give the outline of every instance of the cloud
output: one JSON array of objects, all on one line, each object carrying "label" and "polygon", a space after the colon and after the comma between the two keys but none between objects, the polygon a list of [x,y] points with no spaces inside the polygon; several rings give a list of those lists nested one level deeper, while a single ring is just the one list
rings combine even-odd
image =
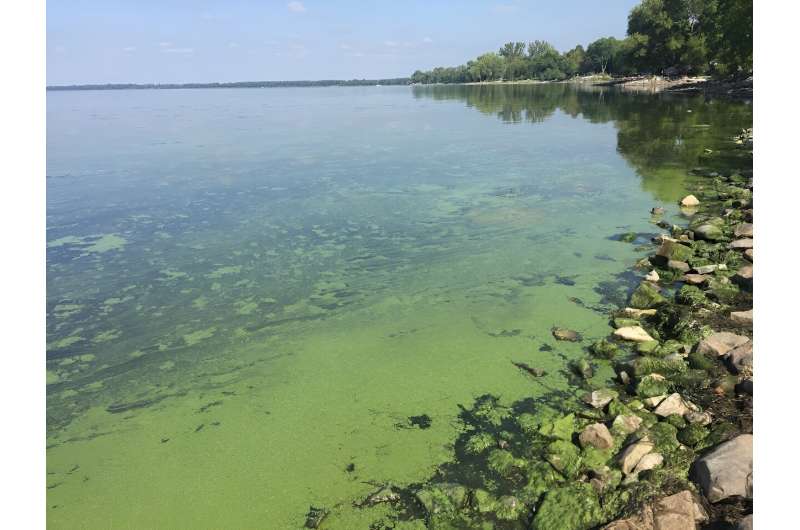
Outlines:
[{"label": "cloud", "polygon": [[287,4],[288,10],[295,13],[302,13],[307,11],[307,10],[303,3],[299,1],[292,1]]}]

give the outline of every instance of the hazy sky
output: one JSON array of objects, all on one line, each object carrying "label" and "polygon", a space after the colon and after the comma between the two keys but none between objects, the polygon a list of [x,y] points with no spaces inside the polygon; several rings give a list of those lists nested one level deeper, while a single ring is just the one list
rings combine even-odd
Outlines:
[{"label": "hazy sky", "polygon": [[223,81],[376,78],[409,76],[415,69],[427,69],[441,65],[457,65],[484,52],[495,51],[506,41],[544,39],[563,51],[603,36],[624,37],[628,12],[639,0],[545,0],[493,1],[387,0],[383,1],[317,0],[290,1],[264,0],[49,0],[47,4],[47,84],[127,82],[196,82]]}]

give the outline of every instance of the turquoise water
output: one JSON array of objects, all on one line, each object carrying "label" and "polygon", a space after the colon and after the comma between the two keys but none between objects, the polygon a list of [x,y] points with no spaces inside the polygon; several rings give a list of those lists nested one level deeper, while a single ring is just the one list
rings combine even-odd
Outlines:
[{"label": "turquoise water", "polygon": [[[753,122],[748,104],[576,88],[568,85],[475,86],[60,92],[47,93],[47,314],[48,525],[53,528],[290,528],[302,526],[309,504],[331,508],[328,528],[367,528],[374,518],[350,504],[380,483],[424,481],[437,465],[451,458],[459,405],[487,392],[512,400],[554,389],[570,390],[563,370],[567,360],[581,355],[585,344],[556,342],[549,332],[554,325],[577,329],[589,340],[607,334],[606,309],[623,300],[635,277],[626,271],[644,253],[636,247],[658,232],[648,213],[653,206],[665,206],[672,217],[701,155]],[[533,382],[509,362],[522,361],[547,369],[548,375]],[[622,231],[642,234],[634,245],[614,240]]]}]

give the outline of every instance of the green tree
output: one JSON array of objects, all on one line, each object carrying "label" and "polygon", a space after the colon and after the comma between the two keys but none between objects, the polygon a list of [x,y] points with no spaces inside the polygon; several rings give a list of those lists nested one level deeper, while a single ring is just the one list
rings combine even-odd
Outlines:
[{"label": "green tree", "polygon": [[566,62],[567,69],[566,73],[571,76],[572,76],[580,72],[585,59],[585,50],[580,44],[563,55]]},{"label": "green tree", "polygon": [[588,45],[585,55],[586,62],[592,72],[609,73],[618,73],[622,71],[623,67],[623,50],[622,41],[612,37],[605,37],[597,40]]}]

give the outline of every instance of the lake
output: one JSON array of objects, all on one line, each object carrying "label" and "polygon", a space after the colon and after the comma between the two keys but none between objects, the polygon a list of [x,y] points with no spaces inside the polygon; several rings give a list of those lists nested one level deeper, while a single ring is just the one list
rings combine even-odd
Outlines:
[{"label": "lake", "polygon": [[[47,516],[50,528],[301,528],[310,505],[329,508],[328,528],[364,528],[391,515],[387,507],[362,511],[351,504],[382,484],[423,482],[452,457],[460,407],[487,393],[508,402],[547,395],[577,396],[565,368],[591,341],[609,334],[607,311],[623,303],[638,278],[631,268],[660,229],[651,222],[650,208],[662,205],[669,219],[680,220],[678,204],[702,155],[753,123],[750,104],[692,96],[641,94],[563,84],[550,85],[365,87],[48,92],[47,99]],[[550,332],[555,325],[579,331],[587,342],[557,342]],[[514,367],[512,360],[541,368],[547,375],[534,379]],[[613,374],[601,366],[594,377],[600,382]],[[423,528],[422,521],[403,521],[399,527]],[[638,234],[633,243],[618,240],[622,233]]]}]

